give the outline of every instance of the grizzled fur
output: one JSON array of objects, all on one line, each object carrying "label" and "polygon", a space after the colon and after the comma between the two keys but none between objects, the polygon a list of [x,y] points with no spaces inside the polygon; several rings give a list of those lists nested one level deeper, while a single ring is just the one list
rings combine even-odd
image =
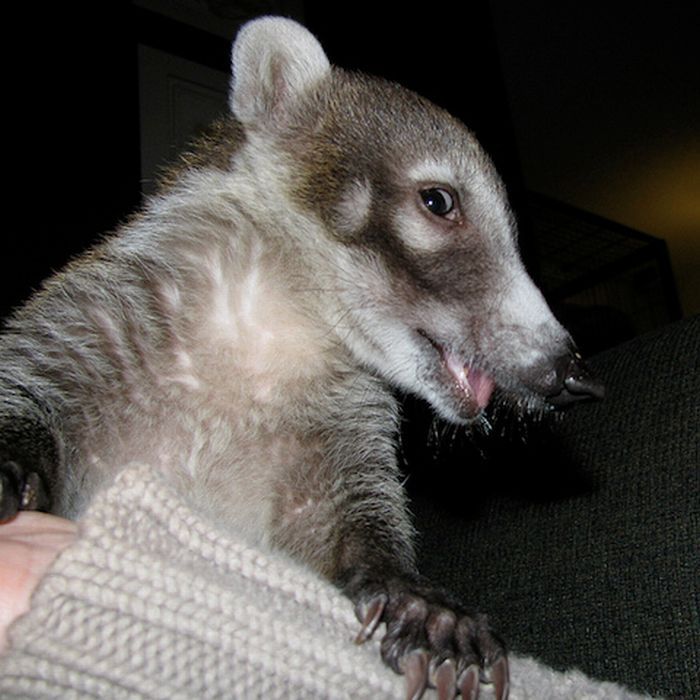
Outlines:
[{"label": "grizzled fur", "polygon": [[10,518],[18,509],[44,507],[67,517],[80,517],[95,490],[129,462],[139,461],[164,472],[221,528],[235,528],[255,543],[280,547],[342,586],[355,601],[366,638],[382,620],[388,624],[382,652],[390,666],[406,671],[413,693],[428,681],[473,692],[479,664],[493,664],[498,694],[505,697],[507,674],[502,647],[481,618],[465,618],[463,609],[417,577],[411,532],[394,453],[397,410],[391,387],[417,393],[455,424],[476,421],[495,390],[540,409],[562,388],[562,358],[571,358],[570,341],[527,276],[518,257],[513,220],[498,175],[471,134],[446,113],[397,85],[331,68],[317,41],[292,21],[267,18],[245,26],[234,45],[231,112],[167,174],[157,195],[123,228],[54,277],[11,321],[0,342],[0,518]]}]

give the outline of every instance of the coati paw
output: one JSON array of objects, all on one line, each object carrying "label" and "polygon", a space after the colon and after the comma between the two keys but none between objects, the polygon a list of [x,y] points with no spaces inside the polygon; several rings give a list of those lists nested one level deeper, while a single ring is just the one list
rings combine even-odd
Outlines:
[{"label": "coati paw", "polygon": [[15,461],[8,460],[0,463],[0,523],[11,519],[21,510],[44,510],[48,502],[47,493],[41,478],[36,472],[26,471]]},{"label": "coati paw", "polygon": [[453,699],[459,693],[464,699],[477,700],[481,683],[492,683],[496,700],[505,700],[508,696],[509,678],[508,663],[504,645],[491,629],[483,615],[470,616],[446,594],[420,583],[391,580],[380,584],[365,584],[358,595],[353,596],[356,601],[356,614],[363,625],[355,641],[362,643],[372,636],[381,623],[385,623],[386,631],[381,641],[381,653],[385,662],[394,670],[406,676],[406,700],[422,697],[427,685],[436,688],[439,700]]}]

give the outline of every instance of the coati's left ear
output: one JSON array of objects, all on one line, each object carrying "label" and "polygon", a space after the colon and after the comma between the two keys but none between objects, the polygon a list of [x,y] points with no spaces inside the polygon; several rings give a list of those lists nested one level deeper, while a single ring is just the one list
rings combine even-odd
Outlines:
[{"label": "coati's left ear", "polygon": [[230,98],[230,109],[243,125],[262,125],[269,122],[283,122],[285,115],[296,99],[329,73],[330,65],[323,49],[315,37],[301,25],[291,20],[278,17],[263,17],[243,25],[237,36],[232,49],[232,78]]}]

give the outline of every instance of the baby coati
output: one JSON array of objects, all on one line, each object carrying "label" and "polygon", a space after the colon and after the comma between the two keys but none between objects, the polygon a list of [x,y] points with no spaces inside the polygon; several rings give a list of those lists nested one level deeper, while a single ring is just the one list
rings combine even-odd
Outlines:
[{"label": "baby coati", "polygon": [[586,373],[571,342],[526,273],[518,255],[515,227],[499,177],[471,133],[444,111],[397,85],[331,67],[321,46],[305,28],[287,19],[263,18],[244,25],[233,46],[230,112],[166,175],[159,191],[130,222],[52,278],[9,322],[0,342],[0,519],[9,520],[19,509],[41,509],[78,519],[94,493],[124,465],[135,460],[167,473],[193,506],[224,529],[236,529],[255,544],[280,548],[335,582],[355,602],[362,642],[385,622],[382,655],[391,668],[406,674],[408,697],[419,697],[427,683],[437,686],[441,697],[476,697],[481,679],[492,680],[498,699],[507,697],[508,669],[504,647],[482,616],[469,616],[459,602],[421,578],[416,570],[412,534],[394,452],[398,410],[392,389],[415,393],[455,425],[477,422],[493,396],[539,410],[599,394],[601,389]]}]

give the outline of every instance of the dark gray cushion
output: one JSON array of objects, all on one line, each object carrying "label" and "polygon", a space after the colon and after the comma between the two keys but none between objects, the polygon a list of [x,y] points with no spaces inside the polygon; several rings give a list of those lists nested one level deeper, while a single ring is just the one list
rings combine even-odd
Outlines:
[{"label": "dark gray cushion", "polygon": [[591,363],[608,387],[606,401],[574,407],[558,422],[555,436],[536,430],[529,447],[509,439],[503,449],[480,448],[486,458],[476,459],[462,450],[452,451],[448,458],[422,464],[412,475],[415,514],[420,536],[421,570],[485,612],[515,651],[532,654],[558,668],[576,666],[595,677],[621,682],[635,689],[672,698],[700,698],[700,512],[699,397],[700,317],[696,316],[597,356]]}]

